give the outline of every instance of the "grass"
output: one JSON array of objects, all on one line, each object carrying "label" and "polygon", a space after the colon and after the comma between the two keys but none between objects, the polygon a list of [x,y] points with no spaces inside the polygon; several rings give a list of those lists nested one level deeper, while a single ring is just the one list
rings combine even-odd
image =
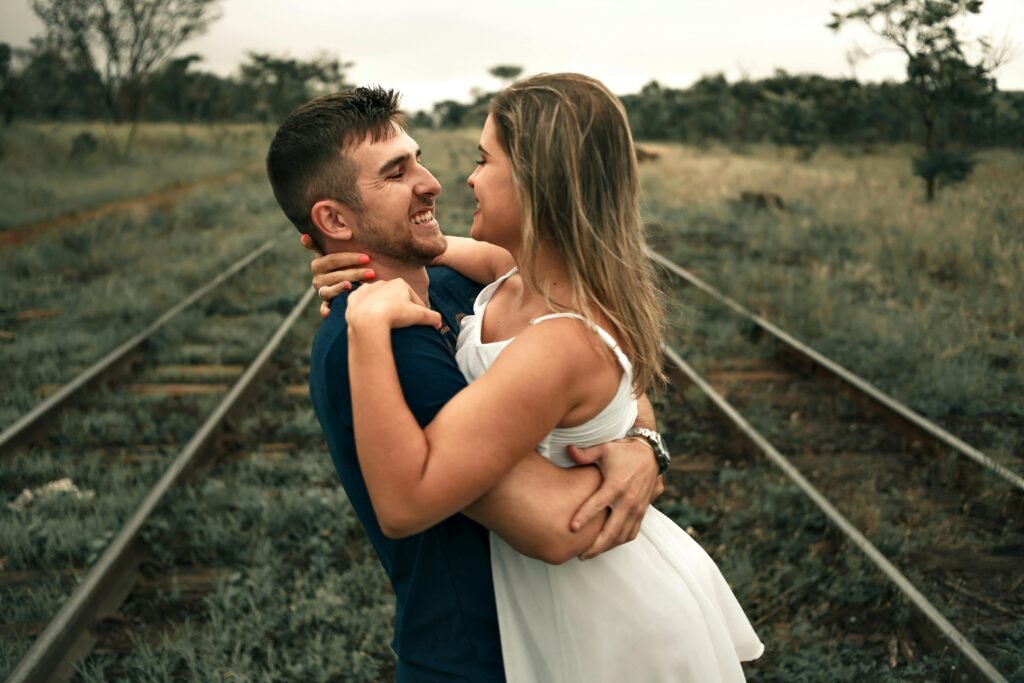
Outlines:
[{"label": "grass", "polygon": [[[1024,299],[1016,294],[1024,289],[1024,201],[1014,188],[1024,181],[1024,154],[994,150],[980,155],[977,171],[967,183],[942,190],[935,205],[924,204],[910,172],[910,150],[896,149],[869,156],[848,156],[841,150],[827,150],[807,164],[766,149],[746,157],[724,150],[702,151],[676,146],[657,146],[662,158],[642,167],[648,217],[654,244],[709,282],[919,411],[1020,470],[1024,451],[1020,430],[1024,413]],[[760,211],[738,200],[741,191],[774,192],[785,199],[785,210]]]},{"label": "grass", "polygon": [[[1015,190],[1024,178],[1024,155],[996,151],[983,154],[974,177],[925,206],[909,169],[910,150],[895,149],[864,155],[828,148],[806,163],[784,150],[754,148],[750,153],[651,144],[662,157],[641,167],[646,217],[656,244],[719,287],[927,414],[961,428],[981,446],[1019,465],[1022,439],[1012,420],[1024,410],[1024,371],[1020,366],[1022,307],[1024,201]],[[82,663],[82,680],[382,680],[394,672],[389,640],[394,605],[381,570],[344,500],[307,401],[284,397],[278,386],[238,423],[249,457],[236,452],[176,498],[146,535],[160,566],[227,566],[236,570],[160,638],[141,637],[128,655],[98,654]],[[670,398],[659,409],[677,453],[711,453],[717,469],[703,478],[675,473],[661,507],[685,528],[692,526],[731,582],[769,648],[765,658],[747,669],[752,681],[958,681],[948,653],[900,655],[892,667],[889,648],[910,640],[911,611],[855,550],[846,547],[802,496],[768,466],[740,460],[690,396]],[[265,184],[251,180],[216,193],[195,190],[165,211],[112,216],[59,230],[0,255],[3,324],[15,339],[0,342],[0,357],[15,389],[3,406],[4,425],[26,407],[38,383],[63,381],[239,253],[286,230]],[[55,479],[72,457],[81,460],[81,487],[99,491],[84,511],[69,500],[55,504],[53,518],[28,530],[8,523],[11,512],[0,508],[6,568],[39,566],[66,558],[85,564],[108,537],[110,525],[130,506],[106,493],[158,472],[157,457],[126,469],[74,443],[88,443],[89,431],[81,424],[61,451],[4,470],[5,491],[15,496],[21,481]],[[150,348],[163,362],[233,362],[254,334],[236,322],[251,309],[280,314],[307,280],[306,254],[289,246],[241,291],[218,296],[205,306],[214,321],[196,334],[183,331],[200,317],[187,316]],[[478,131],[414,131],[426,164],[444,185],[437,212],[447,233],[467,234],[475,201],[465,182],[475,160]],[[101,192],[88,176],[108,173],[96,155],[96,168],[61,175],[60,160],[46,162],[68,192],[68,207],[80,208],[131,194],[114,180]],[[681,331],[724,346],[743,324],[723,320],[692,302],[675,314]],[[164,140],[167,162],[134,187],[156,188],[175,181],[190,157],[172,144],[181,129],[154,126],[153,140]],[[94,417],[97,429],[127,437],[142,427],[146,410],[122,404]],[[315,319],[311,317],[276,361],[289,369],[287,383],[299,383]],[[11,594],[26,622],[56,606],[63,588]],[[776,192],[786,200],[784,211],[758,211],[737,200],[742,190]],[[244,164],[263,143],[241,127],[224,132]],[[44,136],[63,155],[75,131],[39,127],[20,134]],[[189,410],[181,404],[161,418],[165,433],[188,432]],[[1011,678],[1024,675],[1012,652],[1021,630],[995,665]],[[17,312],[62,307],[60,317],[17,320]],[[905,542],[902,534],[884,531],[874,541],[885,550]],[[173,595],[133,608],[141,612],[169,609]],[[284,456],[262,451],[258,443],[293,442]],[[200,170],[213,142],[205,140],[193,150]],[[0,639],[0,660],[12,662],[18,649]],[[110,178],[132,175],[115,163]]]},{"label": "grass", "polygon": [[[166,309],[268,239],[291,237],[273,211],[264,183],[249,183],[226,189],[216,195],[192,194],[168,212],[104,217],[91,222],[63,229],[44,239],[0,251],[0,267],[6,275],[0,281],[0,325],[8,337],[0,343],[0,356],[13,386],[0,411],[0,424],[6,425],[38,401],[37,386],[66,381],[156,319]],[[264,273],[279,273],[283,267],[289,275],[268,279],[263,284],[280,283],[281,291],[269,294],[279,311],[282,297],[292,299],[301,289],[305,277],[301,270],[306,256],[291,244],[281,244],[260,259],[271,261]],[[221,357],[230,356],[231,336],[244,336],[243,330],[230,324],[231,307],[226,307],[224,323],[205,336],[223,336]],[[257,290],[259,261],[234,277],[227,289],[247,286]],[[52,312],[44,317],[32,317],[32,311]]]},{"label": "grass", "polygon": [[[237,445],[209,471],[175,495],[145,534],[155,564],[165,571],[180,566],[228,567],[234,570],[205,597],[190,605],[170,594],[147,604],[132,602],[123,610],[129,619],[160,619],[153,637],[138,639],[131,653],[91,655],[78,669],[82,681],[157,680],[379,681],[393,677],[394,657],[389,648],[394,605],[384,573],[361,531],[322,444],[322,436],[306,398],[285,395],[280,383],[301,380],[313,315],[309,316],[274,359],[281,373],[258,396],[257,403],[236,426]],[[287,450],[265,451],[260,444],[291,442]],[[175,614],[173,626],[160,610]]]},{"label": "grass", "polygon": [[[54,218],[69,212],[91,209],[109,202],[136,197],[183,183],[256,167],[257,173],[273,131],[258,125],[218,125],[145,124],[141,126],[132,152],[126,157],[122,154],[129,127],[101,123],[47,124],[16,123],[0,131],[0,231]],[[71,153],[74,138],[87,133],[97,141],[96,150],[76,158]]]}]

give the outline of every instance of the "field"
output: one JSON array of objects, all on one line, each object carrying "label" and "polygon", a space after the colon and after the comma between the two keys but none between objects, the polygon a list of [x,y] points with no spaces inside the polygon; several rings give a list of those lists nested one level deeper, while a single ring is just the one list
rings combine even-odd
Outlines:
[{"label": "field", "polygon": [[[943,189],[932,206],[910,172],[911,149],[824,149],[805,162],[792,150],[770,147],[736,150],[643,143],[657,158],[640,165],[650,245],[1020,473],[1024,469],[1024,265],[1024,153],[997,150],[983,152],[975,174],[963,185]],[[38,402],[48,386],[67,380],[184,295],[269,238],[281,239],[258,279],[257,305],[269,313],[286,309],[306,285],[305,254],[279,212],[259,170],[269,133],[264,127],[143,127],[135,154],[127,161],[116,154],[119,132],[99,126],[22,125],[0,137],[0,231],[22,235],[18,244],[0,245],[0,349],[7,389],[0,413],[0,429]],[[189,552],[203,565],[249,567],[229,575],[195,607],[195,626],[148,638],[128,659],[90,658],[81,671],[82,680],[114,680],[119,676],[288,681],[289,672],[313,680],[377,680],[392,666],[386,644],[392,606],[381,577],[337,489],[307,403],[291,401],[265,421],[258,403],[251,421],[264,442],[298,442],[289,455],[225,462],[229,491],[198,483],[176,501],[149,538],[170,557],[176,524],[193,525],[203,542]],[[723,568],[769,649],[747,673],[759,681],[956,680],[947,657],[908,652],[911,612],[855,549],[846,547],[811,505],[767,463],[742,459],[693,396],[669,390],[657,403],[678,460],[695,464],[673,472],[659,507],[695,534]],[[464,182],[475,158],[477,131],[413,131],[427,164],[444,186],[437,213],[447,233],[466,234],[475,200]],[[73,529],[2,540],[0,573],[38,566],[33,539],[85,566],[94,558],[102,522],[129,503],[109,500],[119,479],[103,479],[96,465],[97,495],[79,539]],[[673,308],[677,343],[716,337],[718,326],[695,297]],[[203,351],[223,363],[242,363],[249,332],[226,324],[203,332]],[[4,461],[5,492],[61,473],[60,462]],[[995,663],[1005,674],[1024,676],[1017,654],[1024,648],[1024,621],[1014,638],[998,645]],[[69,157],[73,138],[90,129],[101,145],[84,159]],[[6,588],[2,600],[41,603],[49,610],[60,595],[28,595]],[[280,632],[270,653],[251,649],[246,634]],[[725,345],[692,349],[696,363],[711,366]],[[299,550],[286,549],[285,527],[307,533]],[[227,320],[245,304],[243,291],[221,305]],[[307,348],[313,320],[291,346],[295,354]],[[297,588],[290,602],[275,587],[284,581]],[[60,224],[63,214],[87,211],[86,219]],[[860,510],[860,519],[884,516],[882,510]],[[329,666],[334,648],[350,652]],[[315,522],[339,512],[327,528]]]}]

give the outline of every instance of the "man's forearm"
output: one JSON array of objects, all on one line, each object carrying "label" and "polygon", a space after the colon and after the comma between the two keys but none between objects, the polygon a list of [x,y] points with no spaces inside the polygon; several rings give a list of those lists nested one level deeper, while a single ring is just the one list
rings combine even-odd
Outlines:
[{"label": "man's forearm", "polygon": [[645,394],[637,399],[637,406],[638,414],[634,426],[653,430],[657,432],[656,418],[652,404]]},{"label": "man's forearm", "polygon": [[578,555],[591,546],[603,526],[604,515],[599,516],[576,532],[571,531],[570,522],[576,511],[601,485],[601,473],[594,467],[560,468],[535,452],[524,458],[493,488],[462,512],[500,536],[520,553],[553,564],[558,564]]},{"label": "man's forearm", "polygon": [[[580,508],[602,485],[602,475],[597,467],[560,468],[535,452],[520,461],[494,488],[462,512],[500,536],[521,553],[551,563],[560,563],[588,549],[601,531],[607,515],[599,515],[576,532],[570,531],[571,520]],[[656,430],[656,419],[652,405],[645,395],[638,399],[638,413],[634,426]],[[646,459],[639,462],[650,466],[649,478],[657,473],[656,462],[651,454],[649,464]]]}]

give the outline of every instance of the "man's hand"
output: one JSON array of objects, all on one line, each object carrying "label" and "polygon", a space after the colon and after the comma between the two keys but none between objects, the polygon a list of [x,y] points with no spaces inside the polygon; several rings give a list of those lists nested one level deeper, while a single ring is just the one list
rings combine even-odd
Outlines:
[{"label": "man's hand", "polygon": [[568,450],[571,457],[580,465],[595,464],[600,470],[604,479],[600,489],[584,502],[572,519],[572,530],[578,530],[595,516],[611,508],[611,512],[595,541],[579,558],[585,560],[636,538],[647,508],[664,490],[664,484],[658,473],[658,465],[650,446],[641,440],[631,438],[614,441],[584,449],[571,446]]},{"label": "man's hand", "polygon": [[[320,308],[321,315],[325,317],[329,314],[331,301],[341,293],[352,289],[352,283],[371,280],[377,276],[372,269],[356,266],[364,266],[370,262],[369,256],[361,253],[337,252],[319,256],[309,263],[313,274],[312,283],[322,301]],[[317,249],[309,235],[304,234],[299,237],[303,247],[312,250]]]}]

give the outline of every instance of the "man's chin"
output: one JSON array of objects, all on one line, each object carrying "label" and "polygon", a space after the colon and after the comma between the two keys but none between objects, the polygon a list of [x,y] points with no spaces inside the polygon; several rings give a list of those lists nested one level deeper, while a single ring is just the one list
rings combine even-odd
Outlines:
[{"label": "man's chin", "polygon": [[436,240],[432,240],[428,242],[422,242],[415,245],[417,256],[423,260],[425,265],[428,265],[443,254],[447,249],[447,241],[439,232]]}]

